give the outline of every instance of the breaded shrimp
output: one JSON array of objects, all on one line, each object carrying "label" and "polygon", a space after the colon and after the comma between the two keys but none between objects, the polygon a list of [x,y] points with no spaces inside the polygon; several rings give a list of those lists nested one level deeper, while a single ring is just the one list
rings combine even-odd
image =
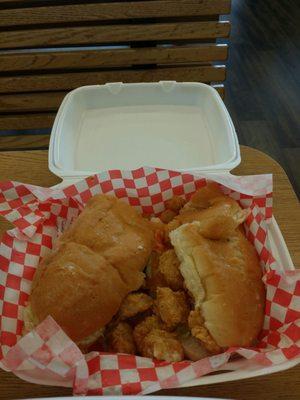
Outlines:
[{"label": "breaded shrimp", "polygon": [[174,362],[183,360],[184,356],[184,352],[181,343],[177,339],[175,334],[159,329],[153,329],[147,335],[142,342],[141,350],[141,354],[146,357],[156,358],[156,359],[170,362]]},{"label": "breaded shrimp", "polygon": [[133,337],[133,333],[132,329],[130,325],[124,322],[120,322],[109,332],[108,336],[108,340],[109,350],[115,352],[119,353],[136,354],[136,349]]},{"label": "breaded shrimp", "polygon": [[119,312],[119,317],[122,321],[123,320],[136,316],[136,315],[145,311],[152,307],[153,303],[153,299],[151,297],[144,293],[140,293],[136,292],[138,293],[131,293],[126,297],[121,305]]},{"label": "breaded shrimp", "polygon": [[190,312],[188,319],[188,324],[190,329],[193,336],[202,342],[204,346],[209,352],[214,353],[220,353],[222,349],[221,349],[212,337],[209,332],[204,325],[204,321],[202,316],[200,310],[194,310]]},{"label": "breaded shrimp", "polygon": [[159,258],[158,269],[159,272],[163,278],[165,282],[165,286],[169,287],[173,290],[179,290],[183,288],[183,278],[180,272],[179,267],[180,263],[175,253],[174,249],[169,249],[161,254]]},{"label": "breaded shrimp", "polygon": [[189,312],[189,308],[186,297],[185,293],[182,291],[178,291],[176,292],[167,287],[159,287],[157,290],[157,297],[155,303],[155,311],[166,325],[171,328],[175,328],[178,324],[186,322],[188,317]]},{"label": "breaded shrimp", "polygon": [[158,316],[154,315],[151,316],[147,317],[142,321],[142,322],[135,326],[135,327],[133,331],[133,336],[138,349],[140,349],[142,345],[142,343],[145,337],[154,329],[164,329],[164,325],[162,321],[160,320]]}]

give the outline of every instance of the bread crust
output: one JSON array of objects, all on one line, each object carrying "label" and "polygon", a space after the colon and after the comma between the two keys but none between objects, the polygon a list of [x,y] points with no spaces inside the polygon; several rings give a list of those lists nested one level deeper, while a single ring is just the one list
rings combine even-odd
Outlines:
[{"label": "bread crust", "polygon": [[216,240],[205,238],[201,233],[201,222],[197,221],[185,224],[170,233],[170,238],[180,262],[180,270],[184,278],[185,284],[195,301],[195,308],[200,310],[204,320],[204,325],[217,344],[221,347],[240,346],[249,346],[257,336],[262,326],[264,315],[265,292],[262,280],[262,273],[255,249],[238,229],[234,231],[225,239]]},{"label": "bread crust", "polygon": [[68,230],[59,237],[52,252],[46,256],[39,266],[34,277],[29,303],[30,312],[24,312],[25,326],[32,327],[50,314],[70,337],[74,341],[78,343],[97,332],[107,324],[117,312],[122,302],[129,292],[139,289],[142,284],[144,277],[143,271],[152,249],[153,235],[150,222],[138,214],[136,210],[124,202],[113,197],[102,195],[95,195],[88,203],[80,215],[73,223]]}]

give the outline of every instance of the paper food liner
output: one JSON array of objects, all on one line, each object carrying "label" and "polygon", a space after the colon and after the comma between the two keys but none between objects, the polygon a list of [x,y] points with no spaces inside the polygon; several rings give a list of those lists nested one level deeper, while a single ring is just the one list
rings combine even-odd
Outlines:
[{"label": "paper food liner", "polygon": [[[0,213],[16,227],[4,234],[0,248],[0,366],[7,371],[11,371],[25,380],[37,383],[73,387],[74,394],[146,394],[165,388],[177,387],[216,370],[236,370],[251,371],[283,363],[300,356],[300,271],[286,271],[286,266],[276,262],[269,250],[268,225],[272,216],[272,177],[268,175],[237,177],[229,175],[213,175],[213,180],[219,183],[224,193],[237,200],[243,208],[250,208],[251,212],[245,223],[247,237],[254,245],[259,255],[264,274],[263,280],[266,287],[266,304],[264,325],[256,348],[230,348],[224,353],[195,362],[187,361],[168,363],[131,355],[93,352],[84,355],[50,316],[31,332],[22,338],[22,312],[29,296],[33,276],[41,258],[50,251],[56,238],[79,214],[90,197],[99,193],[107,193],[123,199],[144,214],[158,214],[164,210],[165,201],[176,195],[188,198],[198,189],[206,185],[208,177],[152,168],[142,168],[132,171],[111,170],[85,179],[64,189],[44,188],[13,182],[0,183]],[[228,360],[233,353],[243,357],[236,361]]]}]

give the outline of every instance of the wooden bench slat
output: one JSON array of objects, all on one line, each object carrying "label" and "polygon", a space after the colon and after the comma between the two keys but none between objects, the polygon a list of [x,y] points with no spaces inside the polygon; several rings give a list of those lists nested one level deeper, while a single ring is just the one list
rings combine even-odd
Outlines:
[{"label": "wooden bench slat", "polygon": [[49,146],[50,134],[41,135],[37,134],[38,135],[32,135],[24,134],[20,134],[12,136],[4,136],[0,135],[0,151],[23,150],[29,149],[34,150],[32,149],[48,148]]},{"label": "wooden bench slat", "polygon": [[228,14],[230,11],[230,0],[163,0],[155,1],[124,2],[108,3],[84,4],[77,4],[54,6],[49,5],[39,7],[14,9],[10,10],[0,10],[0,26],[16,26],[42,24],[95,21],[105,21],[122,20],[138,18],[184,17],[209,15]]},{"label": "wooden bench slat", "polygon": [[228,51],[228,46],[224,44],[219,45],[209,44],[194,46],[180,46],[168,48],[160,47],[138,48],[134,48],[110,50],[84,50],[74,51],[44,52],[24,53],[0,54],[0,60],[1,72],[25,71],[60,69],[93,68],[117,66],[124,66],[148,64],[168,64],[217,61],[223,61],[227,59]]},{"label": "wooden bench slat", "polygon": [[[56,114],[57,113],[51,113],[26,114],[8,115],[0,115],[0,130],[12,130],[16,129],[17,130],[40,129],[52,127]],[[0,141],[1,143],[2,136],[0,136]]]},{"label": "wooden bench slat", "polygon": [[56,111],[63,99],[67,92],[62,92],[38,93],[27,93],[4,95],[0,95],[0,113],[9,112],[21,112]]},{"label": "wooden bench slat", "polygon": [[72,27],[40,29],[9,31],[1,32],[0,39],[0,48],[5,49],[24,48],[62,45],[97,44],[118,43],[146,41],[163,41],[167,42],[179,40],[191,40],[212,39],[229,36],[230,30],[230,23],[226,21],[221,22],[209,21],[207,22],[185,22],[145,24],[113,25],[85,27]]},{"label": "wooden bench slat", "polygon": [[[33,3],[37,2],[41,3],[49,1],[50,0],[0,0],[0,5],[11,4],[15,5],[17,7],[27,7],[31,5],[31,3]],[[59,1],[59,0],[55,2],[58,3]]]},{"label": "wooden bench slat", "polygon": [[77,87],[86,85],[103,84],[107,82],[121,81],[130,83],[135,82],[141,82],[166,80],[189,81],[187,82],[197,81],[202,82],[221,81],[225,80],[225,66],[194,66],[190,67],[183,67],[161,68],[134,70],[117,70],[89,72],[76,72],[55,74],[26,75],[22,76],[0,77],[0,93],[7,93],[30,92],[58,90],[69,90]]}]

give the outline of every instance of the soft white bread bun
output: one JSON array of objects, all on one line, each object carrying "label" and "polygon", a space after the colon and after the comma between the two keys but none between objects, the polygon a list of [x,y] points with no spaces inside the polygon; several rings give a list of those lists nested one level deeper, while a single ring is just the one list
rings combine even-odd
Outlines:
[{"label": "soft white bread bun", "polygon": [[66,232],[62,234],[56,243],[53,250],[40,264],[34,277],[28,306],[24,314],[25,329],[31,329],[50,314],[70,337],[74,341],[86,345],[90,344],[98,338],[103,328],[117,312],[121,303],[128,293],[137,289],[142,285],[144,276],[142,272],[149,257],[152,247],[153,234],[150,222],[137,213],[133,208],[122,201],[112,197],[103,195],[97,195],[92,198],[80,215]]},{"label": "soft white bread bun", "polygon": [[170,238],[180,262],[180,270],[182,274],[187,288],[195,302],[195,308],[200,310],[206,328],[218,346],[222,347],[237,346],[249,346],[257,336],[262,327],[264,312],[265,290],[261,279],[262,274],[257,255],[254,248],[239,230],[234,230],[227,239],[215,240],[206,238],[201,234],[202,224],[197,221],[182,225],[170,233]]}]

